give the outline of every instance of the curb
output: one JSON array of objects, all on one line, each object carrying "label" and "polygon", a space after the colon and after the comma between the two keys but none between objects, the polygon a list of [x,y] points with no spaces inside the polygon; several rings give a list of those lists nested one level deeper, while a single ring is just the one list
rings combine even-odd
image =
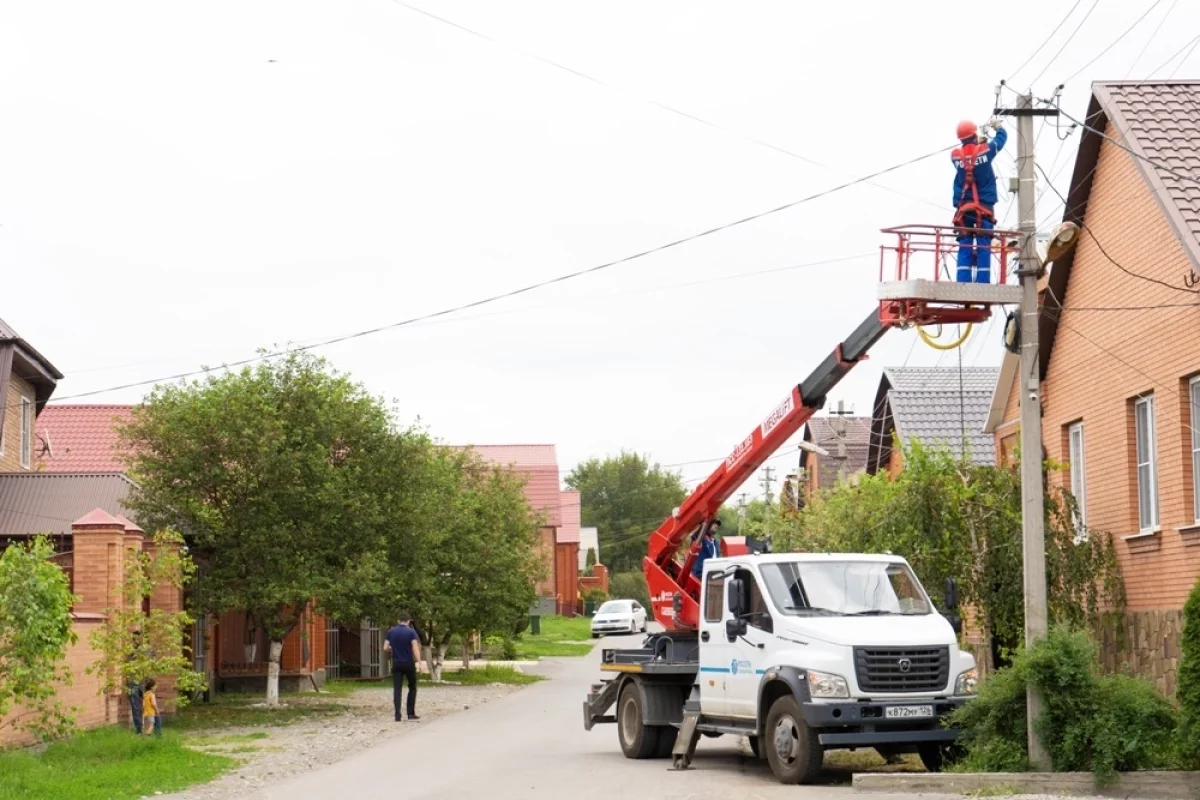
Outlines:
[{"label": "curb", "polygon": [[987,790],[1017,794],[1040,794],[1073,795],[1131,798],[1153,798],[1157,800],[1185,800],[1200,797],[1200,772],[1176,771],[1119,772],[1115,783],[1103,788],[1096,788],[1093,773],[900,773],[880,774],[856,773],[853,777],[853,791],[859,793],[968,794]]}]

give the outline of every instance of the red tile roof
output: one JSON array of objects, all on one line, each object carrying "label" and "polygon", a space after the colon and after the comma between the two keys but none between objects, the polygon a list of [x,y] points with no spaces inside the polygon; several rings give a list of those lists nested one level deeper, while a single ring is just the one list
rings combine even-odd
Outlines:
[{"label": "red tile roof", "polygon": [[483,459],[495,465],[511,467],[526,478],[525,492],[527,500],[535,512],[541,512],[546,519],[545,525],[556,527],[562,525],[559,470],[555,445],[470,445]]},{"label": "red tile roof", "polygon": [[126,466],[118,459],[116,421],[126,422],[130,417],[134,406],[128,405],[47,405],[37,419],[37,469],[44,472],[61,473],[125,472]]},{"label": "red tile roof", "polygon": [[579,543],[581,528],[581,496],[579,491],[568,490],[560,492],[561,525],[556,531],[556,543]]}]

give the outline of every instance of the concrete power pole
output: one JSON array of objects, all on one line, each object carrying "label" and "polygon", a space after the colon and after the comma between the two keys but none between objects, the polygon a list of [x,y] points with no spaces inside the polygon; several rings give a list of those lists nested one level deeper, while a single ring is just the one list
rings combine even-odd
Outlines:
[{"label": "concrete power pole", "polygon": [[[1025,638],[1027,648],[1046,636],[1048,628],[1043,492],[1039,346],[1038,275],[1041,265],[1036,246],[1036,194],[1034,117],[1057,114],[1056,109],[1034,109],[1032,93],[1020,95],[1016,108],[996,110],[1000,113],[1017,117],[1018,148],[1018,201],[1021,241],[1019,277],[1022,290],[1020,314],[1020,390],[1021,461]],[[1038,691],[1030,688],[1027,694],[1027,726],[1030,763],[1036,769],[1046,771],[1051,767],[1048,753],[1034,731],[1034,720],[1042,714],[1043,699]]]},{"label": "concrete power pole", "polygon": [[764,486],[765,490],[765,499],[766,505],[770,505],[771,501],[771,484],[773,480],[772,475],[774,468],[770,466],[763,467],[763,470],[765,475],[761,482]]}]

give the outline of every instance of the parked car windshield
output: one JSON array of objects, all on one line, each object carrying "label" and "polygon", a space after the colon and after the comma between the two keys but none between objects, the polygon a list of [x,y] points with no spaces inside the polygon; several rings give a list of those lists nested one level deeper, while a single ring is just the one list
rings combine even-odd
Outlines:
[{"label": "parked car windshield", "polygon": [[631,607],[629,601],[610,600],[606,602],[597,610],[596,614],[609,614],[626,613],[631,611]]},{"label": "parked car windshield", "polygon": [[910,568],[905,563],[860,561],[798,561],[764,564],[761,569],[767,589],[776,606],[783,612],[791,615],[818,616],[922,615],[932,613],[932,608]]}]

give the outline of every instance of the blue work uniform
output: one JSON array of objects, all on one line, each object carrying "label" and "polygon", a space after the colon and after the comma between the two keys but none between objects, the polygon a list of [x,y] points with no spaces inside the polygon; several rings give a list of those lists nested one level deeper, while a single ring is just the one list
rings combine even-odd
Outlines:
[{"label": "blue work uniform", "polygon": [[[958,236],[957,278],[958,282],[969,282],[990,283],[991,231],[995,225],[993,210],[998,198],[994,166],[997,154],[1006,145],[1007,131],[1000,127],[992,140],[985,144],[964,140],[963,144],[952,152],[952,161],[956,169],[953,203],[956,209],[955,226],[963,228],[976,228],[982,230],[964,233]],[[968,182],[968,165],[972,179]]]},{"label": "blue work uniform", "polygon": [[703,565],[706,560],[718,556],[718,550],[715,538],[710,536],[702,536],[700,542],[700,547],[695,560],[692,570],[692,574],[698,578],[702,577]]}]

